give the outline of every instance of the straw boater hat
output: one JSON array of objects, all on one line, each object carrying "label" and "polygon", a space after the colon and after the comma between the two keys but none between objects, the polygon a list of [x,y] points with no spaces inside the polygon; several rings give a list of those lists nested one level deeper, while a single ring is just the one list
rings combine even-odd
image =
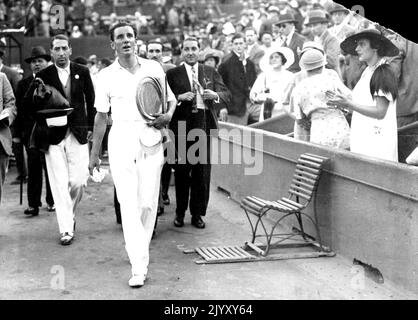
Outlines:
[{"label": "straw boater hat", "polygon": [[287,13],[279,16],[279,20],[277,22],[273,23],[277,26],[281,24],[288,23],[297,23],[297,19],[296,21],[294,17],[291,13]]},{"label": "straw boater hat", "polygon": [[300,68],[306,71],[308,71],[313,70],[326,65],[326,60],[325,55],[315,48],[311,48],[311,49],[306,50],[302,56],[299,62]]},{"label": "straw boater hat", "polygon": [[335,5],[330,6],[329,10],[328,8],[328,13],[331,15],[336,12],[343,12],[347,14],[351,11],[349,10],[340,4],[336,3],[333,4]]},{"label": "straw boater hat", "polygon": [[326,12],[324,10],[318,9],[316,10],[312,10],[309,12],[308,13],[307,22],[306,20],[305,25],[310,25],[316,23],[328,23],[329,21],[329,19]]},{"label": "straw boater hat", "polygon": [[31,52],[31,56],[25,59],[24,61],[27,63],[31,63],[31,61],[37,58],[42,58],[46,60],[47,61],[51,61],[51,57],[42,46],[37,46],[33,47]]},{"label": "straw boater hat", "polygon": [[283,54],[283,55],[287,61],[283,64],[282,69],[287,69],[294,63],[295,59],[293,51],[290,48],[274,45],[268,49],[265,53],[260,61],[260,69],[264,72],[271,70],[272,70],[272,66],[270,64],[270,58],[273,53],[279,53]]},{"label": "straw boater hat", "polygon": [[387,38],[383,36],[381,32],[375,29],[365,29],[367,30],[362,30],[346,38],[340,45],[341,49],[345,52],[349,54],[357,56],[358,55],[356,51],[357,43],[360,39],[372,39],[376,40],[379,44],[379,46],[383,52],[382,56],[392,57],[399,54],[399,49]]}]

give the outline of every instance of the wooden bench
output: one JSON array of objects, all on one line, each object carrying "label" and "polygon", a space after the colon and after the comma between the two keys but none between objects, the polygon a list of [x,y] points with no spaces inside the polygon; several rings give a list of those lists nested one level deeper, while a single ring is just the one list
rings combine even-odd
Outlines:
[{"label": "wooden bench", "polygon": [[[324,163],[329,159],[313,154],[306,153],[301,155],[297,162],[295,170],[288,192],[288,196],[277,200],[267,200],[254,196],[247,196],[242,200],[241,205],[249,221],[252,232],[252,238],[251,242],[247,242],[246,246],[252,249],[260,255],[266,257],[272,248],[287,249],[306,247],[310,246],[314,248],[315,252],[302,253],[299,251],[293,254],[285,253],[285,259],[300,258],[307,258],[323,256],[334,256],[335,254],[322,244],[319,230],[316,219],[315,202],[317,190]],[[275,233],[277,228],[282,221],[289,217],[295,217],[298,224],[299,229],[295,228],[289,233]],[[305,233],[303,225],[303,218],[309,220],[314,226],[316,233],[314,237]],[[305,208],[309,205],[312,199],[314,200],[314,216],[312,217],[304,212]],[[265,239],[265,243],[260,245],[254,242],[260,238]]]}]

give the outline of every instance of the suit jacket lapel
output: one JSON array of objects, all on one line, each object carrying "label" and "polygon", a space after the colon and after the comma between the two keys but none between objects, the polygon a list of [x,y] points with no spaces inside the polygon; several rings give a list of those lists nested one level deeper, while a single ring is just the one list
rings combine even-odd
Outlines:
[{"label": "suit jacket lapel", "polygon": [[78,83],[76,82],[78,81],[75,77],[76,73],[77,74],[73,63],[70,63],[70,75],[69,79],[71,82],[70,81],[71,87],[71,96],[74,96],[75,91]]},{"label": "suit jacket lapel", "polygon": [[183,84],[186,89],[186,91],[190,91],[192,90],[190,84],[189,78],[187,73],[185,65],[183,64],[181,69],[180,70],[180,79],[184,79],[184,84]]}]

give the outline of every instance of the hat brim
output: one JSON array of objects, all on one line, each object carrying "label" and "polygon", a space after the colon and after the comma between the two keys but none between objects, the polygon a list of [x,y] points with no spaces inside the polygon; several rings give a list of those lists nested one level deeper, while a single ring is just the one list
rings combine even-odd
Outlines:
[{"label": "hat brim", "polygon": [[283,20],[279,20],[279,21],[274,23],[275,26],[277,26],[281,24],[288,23],[297,23],[297,20],[293,19],[285,19]]},{"label": "hat brim", "polygon": [[347,14],[351,13],[350,12],[350,10],[346,9],[345,9],[339,8],[341,9],[329,10],[328,12],[330,15],[337,12],[343,12]]},{"label": "hat brim", "polygon": [[280,46],[276,46],[268,49],[263,56],[260,61],[260,69],[264,72],[272,70],[272,66],[270,64],[270,58],[273,53],[281,53],[287,59],[286,63],[282,65],[282,69],[285,70],[289,68],[294,63],[295,59],[294,52],[289,48]]},{"label": "hat brim", "polygon": [[29,57],[24,60],[27,63],[31,63],[32,61],[33,60],[38,58],[42,58],[46,60],[48,62],[52,60],[50,59],[52,59],[50,55],[39,55],[37,56]]},{"label": "hat brim", "polygon": [[314,19],[309,19],[304,25],[306,26],[311,25],[317,23],[329,23],[330,21],[329,19],[325,18],[312,18]]},{"label": "hat brim", "polygon": [[382,48],[383,48],[384,52],[383,56],[391,57],[399,55],[399,50],[390,40],[379,33],[374,32],[365,30],[348,37],[340,44],[340,48],[346,53],[356,56],[358,55],[356,51],[357,43],[360,39],[372,39],[377,40]]},{"label": "hat brim", "polygon": [[63,109],[43,109],[36,112],[42,115],[46,118],[49,118],[62,116],[69,115],[72,111],[73,113],[74,108],[67,108]]}]

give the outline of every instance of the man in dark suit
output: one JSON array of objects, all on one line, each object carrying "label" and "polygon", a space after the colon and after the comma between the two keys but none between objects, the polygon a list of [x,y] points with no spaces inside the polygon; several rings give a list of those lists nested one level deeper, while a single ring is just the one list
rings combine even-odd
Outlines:
[{"label": "man in dark suit", "polygon": [[[173,69],[167,71],[167,80],[178,101],[178,105],[170,122],[170,128],[174,134],[177,151],[175,169],[176,207],[176,216],[173,224],[177,227],[183,227],[185,212],[189,206],[192,217],[191,224],[198,228],[204,228],[205,224],[202,218],[206,213],[209,199],[211,166],[210,161],[210,131],[217,128],[217,113],[214,106],[214,102],[229,101],[229,93],[220,76],[214,68],[198,64],[199,44],[197,38],[189,38],[183,41],[182,52],[183,64]],[[200,161],[194,161],[188,157],[188,150],[197,142],[200,146],[197,157]],[[188,133],[197,129],[201,134],[192,141],[188,141]]]},{"label": "man in dark suit", "polygon": [[51,57],[42,46],[32,47],[31,56],[25,59],[26,63],[30,64],[32,74],[19,82],[17,88],[16,100],[17,116],[15,123],[16,133],[26,149],[28,166],[28,183],[27,188],[28,208],[23,212],[27,215],[37,216],[41,205],[42,183],[42,173],[45,171],[46,194],[47,210],[51,212],[55,210],[54,203],[51,191],[48,177],[46,169],[45,156],[40,150],[29,147],[29,138],[35,123],[34,113],[31,109],[32,103],[23,104],[23,99],[26,93],[38,72],[48,67]]},{"label": "man in dark suit", "polygon": [[295,58],[295,62],[288,68],[289,71],[294,73],[300,71],[299,60],[298,56],[300,51],[301,51],[304,43],[307,39],[298,33],[296,31],[296,21],[292,14],[288,13],[279,17],[279,21],[275,25],[279,30],[280,38],[275,41],[279,41],[279,45],[281,45],[290,48],[294,53]]},{"label": "man in dark suit", "polygon": [[[12,133],[12,147],[13,153],[15,157],[17,170],[18,175],[14,181],[12,181],[12,184],[18,184],[21,182],[26,182],[27,174],[27,170],[25,160],[24,158],[23,145],[17,136],[18,133],[14,123],[10,128]],[[17,71],[10,67],[3,64],[4,60],[5,52],[0,49],[0,72],[4,73],[9,81],[12,87],[13,93],[16,97],[16,93],[18,82],[23,78]]]},{"label": "man in dark suit", "polygon": [[235,34],[232,38],[232,51],[222,64],[219,66],[218,70],[225,84],[231,93],[232,97],[231,103],[227,105],[227,108],[220,109],[220,116],[221,120],[237,124],[244,125],[248,125],[248,118],[249,114],[248,109],[251,104],[249,97],[250,91],[257,77],[254,63],[250,59],[245,59],[244,54],[245,47],[244,36],[241,34]]},{"label": "man in dark suit", "polygon": [[[60,241],[62,245],[69,245],[73,241],[75,226],[75,213],[77,206],[81,199],[89,174],[88,168],[89,160],[88,142],[92,133],[95,114],[94,103],[95,97],[93,84],[87,67],[70,62],[70,58],[72,51],[68,37],[64,35],[56,35],[51,42],[51,54],[55,63],[38,73],[37,77],[41,78],[45,84],[55,87],[68,101],[73,111],[67,117],[67,124],[62,126],[48,127],[44,119],[38,119],[37,124],[41,130],[35,130],[33,140],[41,143],[38,147],[46,151],[45,155],[48,174],[55,203],[58,223],[61,236]],[[34,90],[33,85],[27,93],[25,97],[32,97]],[[39,135],[43,135],[43,139],[39,139]]]}]

